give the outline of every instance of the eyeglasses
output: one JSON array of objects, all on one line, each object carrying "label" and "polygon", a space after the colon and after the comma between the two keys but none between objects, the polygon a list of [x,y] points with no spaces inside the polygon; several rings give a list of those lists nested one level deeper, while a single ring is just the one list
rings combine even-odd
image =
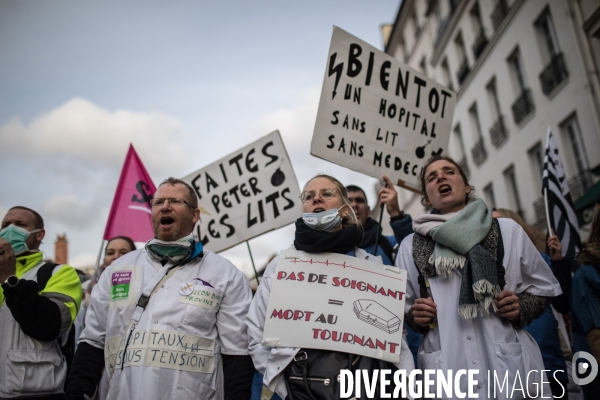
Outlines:
[{"label": "eyeglasses", "polygon": [[152,207],[159,207],[163,205],[164,203],[168,201],[171,206],[176,207],[183,206],[184,204],[191,208],[194,208],[186,201],[182,199],[176,198],[154,198],[149,200],[149,205]]},{"label": "eyeglasses", "polygon": [[[325,189],[321,189],[318,193],[320,198],[324,200],[328,200],[334,197],[337,190],[329,188],[323,188]],[[301,201],[305,203],[313,201],[313,200],[317,194],[315,191],[305,191],[299,196],[301,200]]]}]

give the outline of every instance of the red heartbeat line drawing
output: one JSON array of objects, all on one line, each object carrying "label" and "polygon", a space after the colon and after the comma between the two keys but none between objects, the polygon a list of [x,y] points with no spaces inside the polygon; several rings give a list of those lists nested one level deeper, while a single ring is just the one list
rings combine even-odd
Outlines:
[{"label": "red heartbeat line drawing", "polygon": [[320,264],[338,266],[345,268],[350,268],[354,269],[377,275],[383,276],[387,278],[403,281],[403,279],[399,278],[395,278],[388,275],[383,274],[367,270],[350,265],[345,262],[341,264],[337,263],[331,262],[330,263],[328,259],[324,261],[316,261],[311,258],[310,260],[302,260],[295,258],[290,262],[295,263],[299,263]]}]

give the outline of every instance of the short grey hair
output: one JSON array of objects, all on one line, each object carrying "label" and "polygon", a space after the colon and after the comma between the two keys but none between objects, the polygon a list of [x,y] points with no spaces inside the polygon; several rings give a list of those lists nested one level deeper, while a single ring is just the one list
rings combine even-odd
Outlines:
[{"label": "short grey hair", "polygon": [[196,193],[193,188],[189,184],[182,180],[173,177],[169,177],[160,183],[158,187],[160,187],[166,184],[170,184],[170,185],[174,186],[178,184],[184,185],[188,190],[189,194],[189,203],[192,208],[197,209],[198,207],[198,199]]}]

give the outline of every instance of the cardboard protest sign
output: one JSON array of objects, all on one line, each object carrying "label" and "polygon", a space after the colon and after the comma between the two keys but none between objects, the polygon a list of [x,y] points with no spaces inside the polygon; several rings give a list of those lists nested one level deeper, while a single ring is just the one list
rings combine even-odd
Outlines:
[{"label": "cardboard protest sign", "polygon": [[262,345],[273,347],[298,347],[333,350],[362,355],[395,363],[399,362],[403,327],[403,319],[407,276],[406,271],[357,258],[333,253],[312,254],[291,249],[281,252],[268,304]]},{"label": "cardboard protest sign", "polygon": [[299,186],[285,148],[278,130],[268,135],[195,172],[188,175],[182,179],[193,187],[198,197],[201,214],[201,219],[196,228],[199,237],[205,247],[217,253],[256,236],[289,224],[301,216],[301,206]]},{"label": "cardboard protest sign", "polygon": [[379,179],[385,174],[397,185],[420,191],[418,176],[423,165],[431,155],[445,153],[448,146],[456,97],[454,92],[408,66],[339,28],[334,27],[317,117],[311,145],[311,154]]}]

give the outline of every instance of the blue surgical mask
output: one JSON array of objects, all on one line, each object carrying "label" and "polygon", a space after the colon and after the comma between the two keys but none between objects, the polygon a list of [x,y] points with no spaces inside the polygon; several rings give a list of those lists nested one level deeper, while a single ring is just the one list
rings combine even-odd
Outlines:
[{"label": "blue surgical mask", "polygon": [[187,259],[194,252],[195,246],[195,240],[193,234],[191,234],[175,241],[164,241],[154,238],[147,242],[146,247],[150,255],[158,261],[166,259],[172,263],[176,263]]},{"label": "blue surgical mask", "polygon": [[35,229],[31,231],[27,231],[26,229],[19,227],[13,224],[11,224],[5,228],[0,231],[0,238],[7,240],[10,244],[16,257],[17,256],[29,251],[39,251],[37,250],[33,250],[28,248],[26,241],[31,234],[41,231],[41,229]]},{"label": "blue surgical mask", "polygon": [[332,232],[336,230],[340,225],[342,223],[342,219],[338,212],[345,206],[343,206],[338,209],[333,209],[322,212],[316,213],[303,213],[303,220],[306,225],[316,230],[320,230],[328,232]]}]

